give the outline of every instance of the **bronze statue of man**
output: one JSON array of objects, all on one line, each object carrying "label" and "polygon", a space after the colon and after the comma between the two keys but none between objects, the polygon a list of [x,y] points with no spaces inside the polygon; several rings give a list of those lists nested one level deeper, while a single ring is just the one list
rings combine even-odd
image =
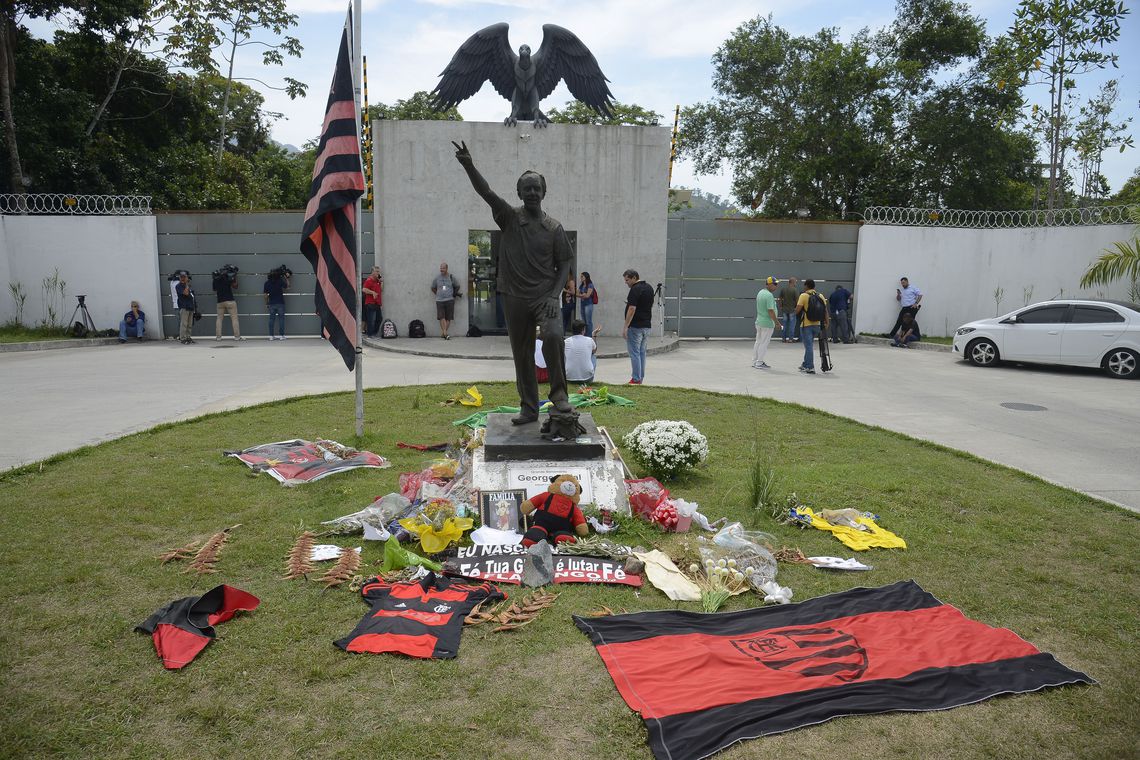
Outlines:
[{"label": "bronze statue of man", "polygon": [[514,362],[521,413],[511,421],[518,426],[538,420],[538,387],[535,364],[535,327],[541,327],[543,352],[549,375],[549,398],[556,410],[551,417],[574,414],[568,399],[565,370],[564,337],[560,309],[560,296],[571,270],[572,250],[562,225],[542,211],[541,203],[546,193],[545,177],[529,169],[518,178],[516,190],[524,205],[515,208],[493,192],[476,168],[467,145],[454,143],[457,159],[466,171],[474,189],[490,206],[494,220],[502,232],[497,262],[497,291],[502,295],[505,319]]}]

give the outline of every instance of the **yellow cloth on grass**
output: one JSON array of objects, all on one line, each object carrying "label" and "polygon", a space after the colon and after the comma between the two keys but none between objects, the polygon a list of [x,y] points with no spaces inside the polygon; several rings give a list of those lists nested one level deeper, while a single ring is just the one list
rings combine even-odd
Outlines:
[{"label": "yellow cloth on grass", "polygon": [[461,539],[464,531],[468,530],[474,525],[471,518],[450,517],[443,520],[442,527],[437,530],[432,523],[425,523],[416,518],[406,518],[399,520],[399,524],[407,530],[419,537],[422,549],[429,554],[433,554],[443,551],[451,543]]},{"label": "yellow cloth on grass", "polygon": [[847,526],[833,525],[817,515],[808,507],[797,507],[796,512],[801,515],[809,516],[812,527],[833,533],[837,539],[853,550],[860,551],[872,548],[906,548],[906,542],[899,536],[878,526],[873,519],[860,516],[855,518],[858,523],[867,527],[867,531],[863,531]]}]

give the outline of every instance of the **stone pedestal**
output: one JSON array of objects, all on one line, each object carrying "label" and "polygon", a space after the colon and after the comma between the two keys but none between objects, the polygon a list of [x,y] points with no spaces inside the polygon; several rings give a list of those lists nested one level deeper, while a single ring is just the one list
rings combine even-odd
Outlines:
[{"label": "stone pedestal", "polygon": [[473,486],[482,491],[525,490],[527,499],[546,491],[552,476],[568,473],[578,478],[583,488],[581,503],[629,514],[628,498],[621,463],[615,459],[606,437],[599,432],[590,414],[582,414],[579,421],[588,432],[576,439],[556,442],[542,439],[539,432],[542,419],[528,425],[514,426],[510,423],[511,415],[490,414],[488,420],[484,446],[474,451],[472,464]]},{"label": "stone pedestal", "polygon": [[523,425],[512,425],[511,420],[513,415],[492,413],[488,415],[484,446],[486,461],[524,461],[539,460],[560,461],[605,459],[607,442],[599,432],[590,414],[584,413],[579,416],[578,421],[586,431],[584,435],[562,441],[543,440],[539,432],[546,415],[541,415],[538,421]]}]

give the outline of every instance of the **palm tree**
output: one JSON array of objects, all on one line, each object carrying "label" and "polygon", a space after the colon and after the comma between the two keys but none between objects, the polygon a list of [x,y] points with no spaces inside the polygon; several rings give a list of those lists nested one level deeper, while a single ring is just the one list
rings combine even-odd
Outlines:
[{"label": "palm tree", "polygon": [[1098,285],[1102,286],[1125,277],[1132,281],[1140,280],[1140,239],[1136,237],[1127,242],[1115,242],[1112,249],[1106,249],[1097,261],[1084,274],[1080,283],[1082,289]]},{"label": "palm tree", "polygon": [[[1115,242],[1113,247],[1105,250],[1095,263],[1090,266],[1081,279],[1080,286],[1086,288],[1099,285],[1105,286],[1119,279],[1126,278],[1132,283],[1131,291],[1135,293],[1140,275],[1140,223],[1134,230],[1132,239],[1126,242]],[[1133,219],[1139,222],[1137,209],[1132,210]]]}]

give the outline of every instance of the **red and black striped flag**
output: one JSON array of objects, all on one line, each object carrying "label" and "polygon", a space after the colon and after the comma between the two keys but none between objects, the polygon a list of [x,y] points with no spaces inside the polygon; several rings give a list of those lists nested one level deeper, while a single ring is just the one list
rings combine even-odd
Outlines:
[{"label": "red and black striped flag", "polygon": [[1070,669],[1010,631],[967,619],[960,611],[939,601],[910,580],[875,589],[858,588],[791,605],[718,614],[671,611],[649,612],[594,618],[573,617],[577,626],[591,638],[626,704],[641,714],[648,731],[648,741],[656,759],[704,758],[737,742],[819,723],[844,715],[949,709],[1002,694],[1031,692],[1050,686],[1095,682],[1085,674]]},{"label": "red and black striped flag", "polygon": [[357,127],[358,115],[352,76],[351,15],[343,33],[316,157],[300,248],[313,267],[316,275],[316,312],[320,318],[324,335],[340,353],[350,371],[355,368],[357,328],[356,201],[363,193],[364,184]]}]

